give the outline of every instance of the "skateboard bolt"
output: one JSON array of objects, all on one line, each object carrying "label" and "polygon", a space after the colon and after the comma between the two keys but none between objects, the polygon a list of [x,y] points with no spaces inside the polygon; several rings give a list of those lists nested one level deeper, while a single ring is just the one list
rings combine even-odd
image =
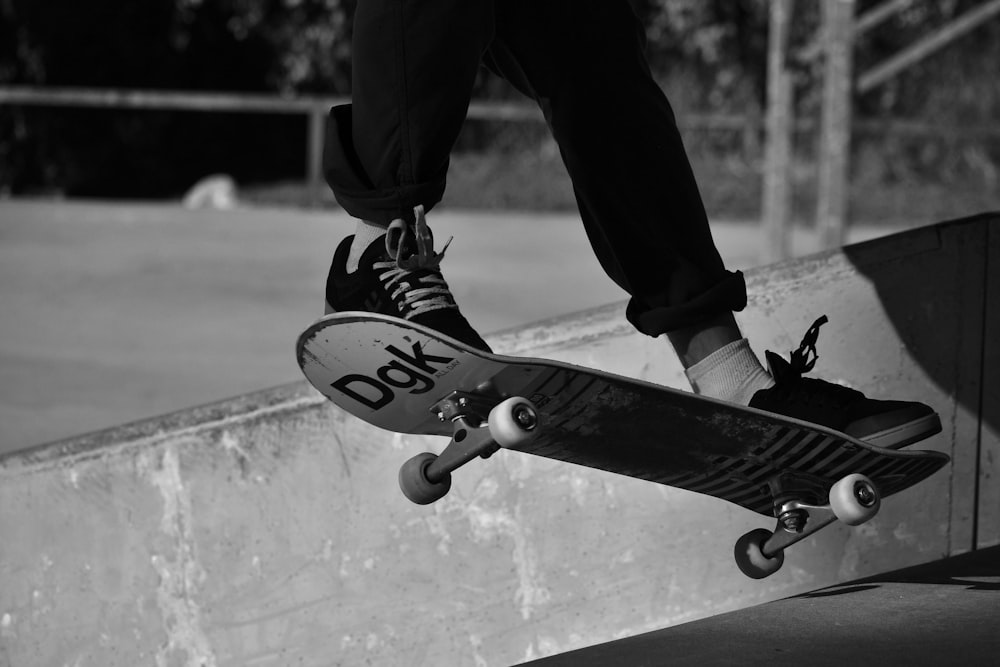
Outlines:
[{"label": "skateboard bolt", "polygon": [[515,408],[513,417],[522,428],[529,431],[535,428],[538,422],[536,413],[528,405],[520,404]]},{"label": "skateboard bolt", "polygon": [[784,528],[790,532],[799,533],[803,531],[807,520],[807,513],[800,509],[786,511],[780,514],[779,521]]},{"label": "skateboard bolt", "polygon": [[865,507],[870,507],[875,504],[877,497],[873,489],[867,484],[859,481],[855,486],[854,491],[854,495],[861,505]]}]

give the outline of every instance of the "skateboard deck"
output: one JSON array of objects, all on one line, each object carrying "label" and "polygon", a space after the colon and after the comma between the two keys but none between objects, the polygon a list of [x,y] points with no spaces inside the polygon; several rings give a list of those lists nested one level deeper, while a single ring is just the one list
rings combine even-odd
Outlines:
[{"label": "skateboard deck", "polygon": [[855,526],[877,513],[880,500],[922,481],[950,461],[946,454],[932,451],[883,449],[817,425],[605,372],[550,360],[512,357],[484,353],[420,325],[389,316],[347,312],[324,316],[299,335],[296,357],[308,381],[335,404],[371,424],[394,432],[452,437],[442,455],[422,454],[405,463],[400,472],[400,484],[408,498],[420,503],[433,502],[449,490],[452,471],[477,457],[487,457],[502,447],[710,495],[778,520],[776,529],[752,531],[737,541],[735,559],[743,572],[758,579],[780,569],[784,549],[838,519]]}]

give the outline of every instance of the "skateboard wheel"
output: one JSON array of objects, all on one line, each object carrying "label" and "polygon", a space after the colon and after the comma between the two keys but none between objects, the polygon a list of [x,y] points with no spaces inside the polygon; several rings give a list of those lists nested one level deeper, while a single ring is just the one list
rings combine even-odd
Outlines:
[{"label": "skateboard wheel", "polygon": [[829,501],[831,509],[840,521],[848,525],[856,526],[866,522],[876,515],[880,507],[880,494],[869,478],[861,474],[851,474],[841,479],[830,488]]},{"label": "skateboard wheel", "polygon": [[763,579],[778,571],[782,567],[784,560],[784,552],[780,551],[772,557],[766,556],[763,552],[763,546],[772,533],[765,529],[755,529],[742,536],[737,542],[734,548],[734,555],[738,567],[746,576],[756,579]]},{"label": "skateboard wheel", "polygon": [[446,473],[442,480],[434,482],[427,478],[426,468],[437,458],[436,454],[425,452],[408,459],[401,467],[398,478],[400,488],[405,497],[414,503],[424,505],[432,503],[445,496],[450,489],[452,481],[450,473]]},{"label": "skateboard wheel", "polygon": [[539,423],[538,413],[534,405],[526,399],[519,397],[511,397],[500,403],[491,410],[488,419],[488,427],[492,438],[500,447],[515,449],[530,440],[537,431]]}]

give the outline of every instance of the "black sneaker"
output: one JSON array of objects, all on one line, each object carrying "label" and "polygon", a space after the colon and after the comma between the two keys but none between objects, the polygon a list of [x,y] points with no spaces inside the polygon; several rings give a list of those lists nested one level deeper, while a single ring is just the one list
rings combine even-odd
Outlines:
[{"label": "black sneaker", "polygon": [[824,315],[812,325],[797,350],[790,354],[790,363],[771,351],[766,351],[766,359],[775,383],[773,387],[756,392],[749,405],[755,408],[784,415],[831,428],[878,446],[896,449],[934,435],[942,430],[939,417],[929,406],[916,402],[875,400],[867,398],[862,392],[818,379],[801,377],[813,368],[818,357],[815,346],[820,326],[829,320]]},{"label": "black sneaker", "polygon": [[439,267],[445,252],[434,254],[433,240],[424,220],[423,207],[416,207],[416,227],[412,229],[401,220],[394,221],[385,236],[372,243],[362,255],[357,271],[348,274],[345,267],[354,236],[344,239],[336,250],[328,277],[326,291],[327,312],[361,311],[385,314],[413,321],[486,352],[491,352],[490,348],[462,315]]}]

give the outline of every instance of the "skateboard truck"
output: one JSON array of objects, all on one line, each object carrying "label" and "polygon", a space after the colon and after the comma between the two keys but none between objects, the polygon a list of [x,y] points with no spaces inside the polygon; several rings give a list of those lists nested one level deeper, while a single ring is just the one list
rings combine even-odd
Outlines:
[{"label": "skateboard truck", "polygon": [[539,426],[538,412],[531,402],[521,397],[513,397],[503,400],[482,395],[456,391],[434,405],[432,409],[441,421],[451,421],[453,425],[453,437],[440,455],[427,452],[416,455],[404,463],[399,472],[399,485],[405,496],[416,504],[430,504],[447,494],[451,486],[451,472],[477,457],[488,458],[501,448],[517,449],[535,435]]},{"label": "skateboard truck", "polygon": [[867,476],[859,474],[852,474],[844,477],[830,487],[828,504],[818,505],[802,502],[783,492],[784,485],[781,478],[768,479],[768,487],[775,500],[776,528],[772,531],[764,529],[756,529],[745,534],[737,542],[734,549],[735,559],[740,570],[748,577],[762,579],[776,572],[782,565],[786,548],[838,520],[848,525],[855,526],[866,522],[875,516],[880,506],[881,498],[879,491]]}]

